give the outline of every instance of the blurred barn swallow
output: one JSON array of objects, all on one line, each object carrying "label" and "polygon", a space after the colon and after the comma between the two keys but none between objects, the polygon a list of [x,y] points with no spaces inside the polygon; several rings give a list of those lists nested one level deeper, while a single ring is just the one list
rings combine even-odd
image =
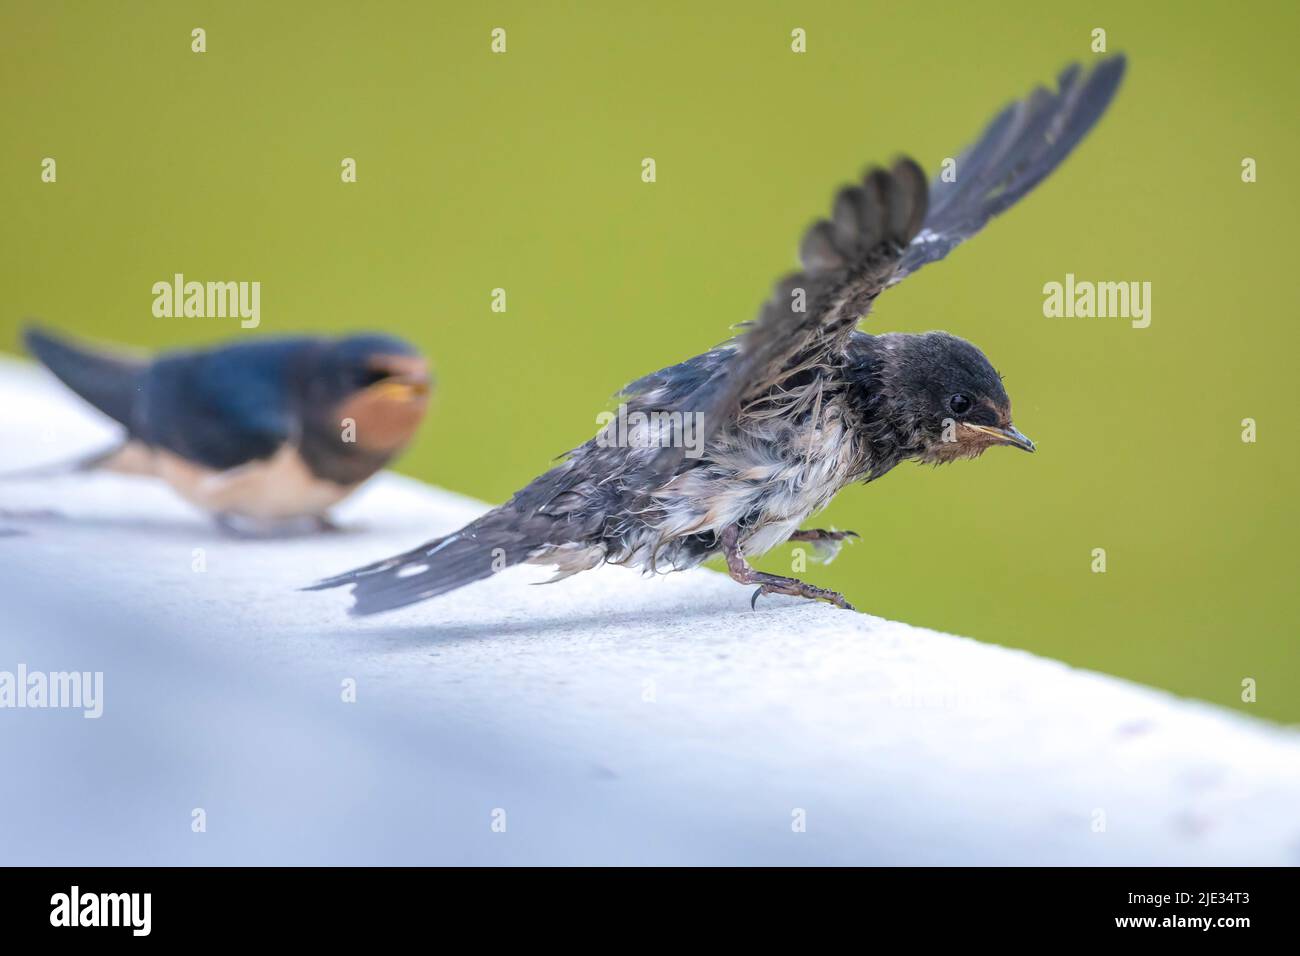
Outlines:
[{"label": "blurred barn swallow", "polygon": [[428,364],[409,344],[390,336],[365,334],[338,339],[295,337],[242,342],[209,349],[166,352],[147,360],[78,345],[31,327],[24,334],[26,348],[74,392],[127,429],[123,442],[110,450],[74,464],[73,470],[101,469],[160,477],[185,499],[214,514],[222,525],[236,531],[269,530],[303,518],[327,528],[326,511],[391,460],[413,436],[425,412],[430,385]]},{"label": "blurred barn swallow", "polygon": [[[786,277],[744,332],[716,349],[633,382],[622,395],[630,428],[626,440],[612,441],[614,422],[502,505],[458,531],[397,556],[321,581],[314,589],[352,585],[357,615],[379,612],[431,598],[521,562],[555,565],[557,579],[605,563],[637,566],[649,572],[685,569],[721,553],[735,581],[759,585],[754,594],[783,593],[849,606],[841,594],[750,567],[747,559],[791,539],[835,546],[848,532],[796,529],[849,483],[877,479],[906,459],[937,464],[977,456],[995,445],[1034,451],[1034,445],[1012,422],[1011,405],[998,374],[978,348],[945,332],[868,335],[855,328],[880,293],[927,264],[938,260],[1028,193],[1065,159],[1106,110],[1123,78],[1125,60],[1115,56],[1086,72],[1074,65],[1062,72],[1056,93],[1041,88],[1001,111],[955,163],[955,177],[940,175],[929,187],[917,163],[903,158],[888,171],[876,169],[835,197],[831,218],[812,225],[800,245],[802,271]],[[703,454],[685,453],[683,424],[697,423]]]}]

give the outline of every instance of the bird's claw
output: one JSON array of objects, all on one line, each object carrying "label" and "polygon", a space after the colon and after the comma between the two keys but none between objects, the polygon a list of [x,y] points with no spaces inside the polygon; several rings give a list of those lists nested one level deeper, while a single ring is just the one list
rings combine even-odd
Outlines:
[{"label": "bird's claw", "polygon": [[756,604],[759,597],[766,594],[783,594],[815,600],[823,600],[840,608],[851,611],[856,611],[855,607],[847,601],[845,597],[837,592],[796,581],[793,587],[787,588],[778,587],[768,584],[764,584],[755,589],[751,597],[751,610],[756,610]]},{"label": "bird's claw", "polygon": [[[728,571],[732,578],[742,584],[760,584],[751,597],[751,609],[755,611],[758,598],[764,594],[774,593],[825,601],[847,610],[856,610],[840,593],[811,585],[793,578],[757,571],[748,564],[740,547],[738,527],[732,526],[723,532],[721,541],[727,561]],[[815,540],[827,532],[811,531],[807,532],[797,532],[791,539]],[[835,532],[841,535],[855,535],[851,532]]]}]

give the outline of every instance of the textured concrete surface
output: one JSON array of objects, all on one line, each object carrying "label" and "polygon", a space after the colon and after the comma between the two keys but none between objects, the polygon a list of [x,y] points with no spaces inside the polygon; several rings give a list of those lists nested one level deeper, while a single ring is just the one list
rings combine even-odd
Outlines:
[{"label": "textured concrete surface", "polygon": [[[539,588],[543,569],[515,569],[439,600],[373,619],[349,619],[345,592],[301,593],[296,587],[454,528],[485,506],[395,475],[382,475],[339,511],[344,533],[275,541],[232,540],[158,484],[145,479],[95,475],[0,482],[0,671],[103,671],[103,717],[90,721],[74,710],[0,709],[0,863],[873,863],[1300,864],[1300,734],[1032,655],[822,606],[769,597],[752,613],[747,590],[706,569],[652,580],[612,567]],[[3,360],[0,366],[0,472],[97,449],[115,430],[32,367]],[[191,829],[195,808],[205,811],[206,832]],[[356,703],[342,701],[347,680],[356,682]]]}]

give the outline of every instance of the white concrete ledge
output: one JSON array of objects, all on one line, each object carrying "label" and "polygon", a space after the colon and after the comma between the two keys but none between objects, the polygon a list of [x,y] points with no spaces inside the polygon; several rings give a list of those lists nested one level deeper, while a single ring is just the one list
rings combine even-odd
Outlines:
[{"label": "white concrete ledge", "polygon": [[[769,598],[751,613],[748,590],[705,570],[648,581],[624,569],[605,569],[535,589],[540,569],[514,570],[439,600],[374,619],[349,619],[344,592],[300,593],[294,588],[456,527],[483,505],[394,475],[380,476],[340,512],[348,533],[284,541],[232,541],[157,484],[116,476],[83,476],[0,483],[0,601],[0,669],[103,671],[104,717],[92,721],[70,711],[0,710],[0,863],[686,863],[1295,864],[1300,862],[1300,738],[1292,731],[1031,655],[823,606]],[[0,471],[94,449],[114,431],[31,366],[0,361]],[[357,703],[342,702],[340,685],[357,681]],[[207,832],[191,831],[193,809],[206,811]]]}]

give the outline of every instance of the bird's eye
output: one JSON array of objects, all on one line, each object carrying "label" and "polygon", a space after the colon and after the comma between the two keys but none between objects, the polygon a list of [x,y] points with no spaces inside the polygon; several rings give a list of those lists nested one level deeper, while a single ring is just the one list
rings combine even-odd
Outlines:
[{"label": "bird's eye", "polygon": [[970,400],[964,395],[959,393],[950,397],[949,401],[949,405],[953,413],[959,415],[963,414],[969,410],[971,406]]}]

